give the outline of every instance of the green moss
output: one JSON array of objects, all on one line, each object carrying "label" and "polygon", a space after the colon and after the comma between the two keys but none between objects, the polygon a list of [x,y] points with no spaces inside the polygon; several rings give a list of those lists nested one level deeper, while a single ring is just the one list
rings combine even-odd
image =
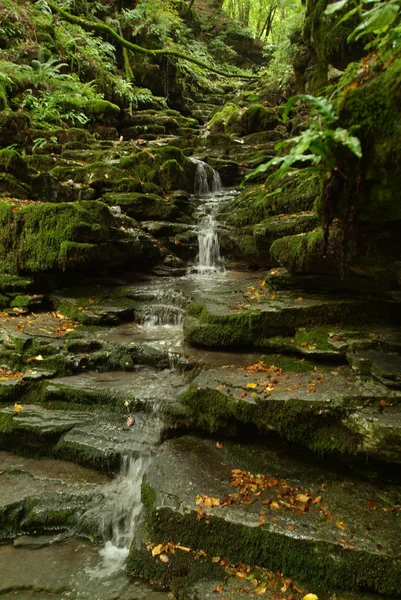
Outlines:
[{"label": "green moss", "polygon": [[89,243],[109,239],[109,228],[112,218],[108,210],[101,202],[83,202],[74,204],[41,204],[22,207],[18,212],[13,213],[11,205],[5,203],[0,206],[0,222],[2,229],[1,237],[0,262],[3,271],[16,274],[20,271],[37,272],[62,269],[69,267],[69,257],[76,264],[78,251],[81,261],[85,262],[88,252],[95,247]]},{"label": "green moss", "polygon": [[1,414],[0,412],[0,433],[4,434],[5,433],[11,433],[14,429],[14,419],[12,414],[10,413],[6,413],[2,412]]},{"label": "green moss", "polygon": [[170,191],[174,189],[187,189],[188,186],[184,179],[185,174],[184,170],[175,159],[170,159],[165,162],[162,166],[158,174],[158,181],[162,188],[167,191]]},{"label": "green moss", "polygon": [[[363,83],[354,89],[349,89],[343,96],[341,102],[341,120],[347,127],[358,126],[358,135],[362,143],[362,169],[367,182],[360,188],[356,202],[358,209],[358,216],[361,221],[368,221],[375,224],[401,220],[401,210],[397,195],[401,185],[401,171],[400,167],[401,155],[398,132],[394,124],[399,121],[401,114],[400,108],[401,94],[400,90],[401,74],[401,60],[399,57],[386,69],[366,83]],[[344,197],[344,203],[350,200]]]},{"label": "green moss", "polygon": [[[362,588],[377,591],[384,594],[397,595],[401,586],[399,559],[377,554],[358,553],[323,541],[300,539],[294,540],[292,536],[287,536],[271,531],[266,527],[248,527],[214,516],[209,520],[197,520],[195,510],[188,514],[183,514],[168,508],[160,508],[151,514],[152,538],[156,540],[179,540],[181,544],[194,549],[203,548],[209,556],[225,556],[234,564],[242,563],[261,566],[274,571],[283,572],[288,577],[295,577],[310,588],[329,589],[336,588],[358,590]],[[134,570],[138,563],[132,552],[127,564],[132,572],[138,573]]]},{"label": "green moss", "polygon": [[25,161],[19,153],[15,150],[7,148],[0,150],[0,172],[4,172],[12,175],[18,178],[18,179],[26,182],[28,178],[28,173],[27,166]]},{"label": "green moss", "polygon": [[89,101],[85,104],[83,108],[85,113],[90,117],[95,120],[106,120],[110,119],[115,118],[119,115],[120,111],[120,107],[108,101],[104,100],[97,99]]},{"label": "green moss", "polygon": [[11,302],[10,306],[13,307],[27,308],[32,300],[27,296],[19,295],[17,295]]},{"label": "green moss", "polygon": [[226,124],[234,112],[238,111],[238,106],[233,103],[229,103],[224,105],[224,107],[213,116],[209,123],[210,131],[215,134],[220,133],[224,133]]}]

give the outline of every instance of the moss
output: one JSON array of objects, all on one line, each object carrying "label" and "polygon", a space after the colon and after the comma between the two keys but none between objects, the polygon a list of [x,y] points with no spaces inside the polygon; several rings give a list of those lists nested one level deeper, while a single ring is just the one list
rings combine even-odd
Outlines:
[{"label": "moss", "polygon": [[146,475],[144,475],[141,485],[141,500],[143,505],[148,512],[152,512],[155,506],[156,502],[156,492],[152,486],[148,483],[146,479]]},{"label": "moss", "polygon": [[401,210],[397,195],[401,185],[401,171],[400,167],[401,155],[398,131],[394,124],[398,122],[401,116],[400,105],[401,60],[399,57],[386,69],[366,83],[362,83],[354,89],[348,89],[344,94],[341,101],[341,121],[346,127],[358,126],[358,136],[361,140],[363,153],[362,162],[362,170],[366,179],[365,185],[361,186],[356,202],[358,209],[358,218],[362,221],[367,221],[375,224],[401,220]]},{"label": "moss", "polygon": [[313,266],[313,263],[320,260],[324,263],[323,254],[323,230],[320,228],[312,232],[305,234],[301,234],[290,236],[286,236],[275,241],[270,248],[271,255],[279,264],[284,266],[292,272],[297,273],[309,272]]},{"label": "moss", "polygon": [[95,120],[106,120],[115,118],[119,115],[120,111],[120,107],[108,101],[96,99],[89,101],[84,105],[83,109],[85,113],[90,117]]},{"label": "moss", "polygon": [[[184,170],[175,159],[171,159],[166,161],[162,166],[158,174],[158,181],[162,188],[167,191],[170,191],[174,189],[187,189],[188,187],[187,183],[184,177],[185,174]],[[193,186],[191,183],[191,189]]]},{"label": "moss", "polygon": [[13,307],[27,308],[30,305],[31,299],[30,297],[21,295],[17,295],[11,302],[10,306]]},{"label": "moss", "polygon": [[212,133],[216,134],[220,133],[224,133],[226,124],[234,112],[238,111],[238,106],[233,103],[225,104],[223,108],[215,114],[209,122],[209,126]]},{"label": "moss", "polygon": [[108,264],[113,264],[113,268],[119,263],[127,261],[129,256],[143,256],[145,265],[147,260],[146,254],[150,257],[153,252],[159,253],[157,247],[151,241],[144,237],[135,238],[127,236],[115,226],[114,218],[103,203],[95,201],[85,201],[78,203],[50,204],[46,203],[21,207],[17,212],[13,212],[11,204],[0,202],[0,268],[5,272],[16,274],[20,272],[37,273],[48,271],[57,271],[75,268],[83,269],[104,268]]},{"label": "moss", "polygon": [[[183,404],[189,407],[189,412],[185,416],[185,420],[200,431],[210,434],[220,433],[230,436],[237,436],[239,431],[244,431],[244,426],[253,426],[260,434],[265,435],[275,431],[288,440],[308,447],[319,454],[334,453],[341,455],[356,456],[362,439],[343,425],[342,420],[349,408],[333,407],[328,411],[326,402],[309,402],[292,399],[287,401],[271,399],[250,402],[207,387],[203,388],[191,388],[180,397]],[[275,357],[273,364],[292,367],[296,363],[295,359],[281,360]]]},{"label": "moss", "polygon": [[17,178],[12,175],[5,173],[0,173],[0,197],[2,196],[20,199],[24,200],[29,198],[29,187],[18,181]]},{"label": "moss", "polygon": [[5,433],[9,433],[13,431],[14,429],[14,419],[12,414],[10,413],[6,413],[2,412],[4,413],[0,413],[0,433],[4,434]]},{"label": "moss", "polygon": [[27,182],[29,178],[28,177],[28,171],[27,166],[25,161],[22,157],[17,151],[12,149],[7,148],[0,150],[0,172],[7,173],[16,177],[20,180]]},{"label": "moss", "polygon": [[[373,590],[384,594],[397,595],[401,586],[399,559],[378,554],[372,555],[351,551],[324,541],[297,539],[271,531],[266,527],[248,527],[214,516],[209,520],[197,520],[195,510],[188,514],[179,513],[168,508],[160,508],[151,514],[152,536],[154,540],[179,540],[181,544],[194,549],[203,548],[209,556],[225,556],[234,564],[242,563],[261,566],[274,571],[283,572],[288,577],[295,577],[310,588],[314,586],[325,589],[337,588],[354,590],[363,589]],[[131,572],[138,565],[133,550],[127,563]]]},{"label": "moss", "polygon": [[33,291],[34,283],[32,279],[20,277],[14,275],[2,274],[0,277],[0,292],[24,292]]}]

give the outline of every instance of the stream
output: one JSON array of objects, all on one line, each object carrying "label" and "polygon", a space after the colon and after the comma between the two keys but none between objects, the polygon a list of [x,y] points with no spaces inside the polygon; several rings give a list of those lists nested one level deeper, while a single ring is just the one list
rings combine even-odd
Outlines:
[{"label": "stream", "polygon": [[[123,457],[120,474],[104,487],[104,499],[101,514],[94,514],[101,524],[106,542],[100,550],[84,540],[70,539],[60,536],[36,537],[22,536],[11,545],[0,546],[0,597],[6,599],[65,600],[69,599],[112,600],[162,600],[168,597],[167,593],[152,590],[141,581],[134,580],[125,574],[124,565],[142,513],[141,494],[142,477],[151,461],[151,455],[146,453],[138,457],[128,455]],[[247,278],[247,274],[226,271],[219,247],[218,226],[215,214],[222,202],[229,202],[234,193],[223,190],[217,172],[200,160],[193,159],[197,164],[195,194],[199,201],[197,217],[199,222],[192,227],[198,236],[199,250],[195,263],[189,265],[186,276],[150,279],[138,285],[136,291],[153,300],[145,305],[140,315],[140,323],[125,323],[95,335],[105,340],[117,342],[127,340],[147,343],[168,353],[169,369],[161,370],[159,376],[153,377],[145,370],[142,376],[136,373],[136,383],[144,396],[151,395],[155,389],[162,390],[167,381],[174,384],[178,371],[189,355],[207,365],[219,366],[251,359],[251,355],[239,355],[228,352],[216,352],[191,347],[184,343],[182,327],[187,299],[199,290],[217,294],[220,286],[235,285],[239,277]],[[103,385],[128,386],[132,388],[132,373],[119,374],[119,380],[115,382],[115,373],[91,373],[82,376]]]}]

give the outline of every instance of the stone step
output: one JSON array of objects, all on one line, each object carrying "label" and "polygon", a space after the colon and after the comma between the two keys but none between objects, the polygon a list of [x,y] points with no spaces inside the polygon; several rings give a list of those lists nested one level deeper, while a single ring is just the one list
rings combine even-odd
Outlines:
[{"label": "stone step", "polygon": [[[168,427],[167,423],[156,415],[140,412],[132,413],[135,409],[134,403],[127,407],[121,402],[111,412],[97,408],[96,413],[87,409],[75,410],[73,405],[66,411],[57,409],[61,402],[59,393],[53,387],[54,395],[50,391],[45,405],[23,404],[21,412],[14,416],[12,408],[0,409],[0,448],[35,458],[46,456],[66,460],[88,467],[106,472],[119,471],[123,456],[138,457],[155,449],[160,443]],[[130,415],[134,423],[128,425],[126,421]]]},{"label": "stone step", "polygon": [[[314,463],[299,451],[295,455],[283,444],[264,445],[227,443],[216,445],[216,441],[188,436],[166,442],[146,473],[142,488],[146,512],[146,540],[154,543],[138,550],[132,545],[127,568],[133,574],[153,574],[153,579],[166,580],[183,554],[196,553],[200,561],[205,557],[220,557],[237,566],[241,563],[262,567],[281,573],[287,578],[293,578],[312,591],[322,590],[322,598],[328,599],[332,590],[339,589],[383,593],[395,598],[401,595],[400,543],[401,539],[400,516],[400,488],[351,478],[347,472],[338,472],[327,461]],[[156,551],[152,557],[153,548],[168,541],[190,550],[186,553],[177,548],[175,556],[166,552],[167,560],[160,561]]]},{"label": "stone step", "polygon": [[49,459],[35,460],[0,451],[0,483],[1,487],[0,508],[0,541],[4,542],[20,533],[41,533],[66,530],[76,525],[90,503],[101,494],[102,487],[108,480],[106,476],[69,462]]},{"label": "stone step", "polygon": [[249,278],[243,282],[228,279],[218,289],[218,295],[213,292],[196,293],[193,305],[189,307],[187,316],[184,322],[184,334],[187,341],[192,344],[213,347],[241,348],[253,346],[263,348],[265,339],[281,335],[293,335],[298,327],[312,327],[316,325],[343,324],[385,323],[399,319],[399,303],[390,300],[335,294],[314,294],[306,293],[301,295],[295,291],[275,291],[265,285],[265,279]]},{"label": "stone step", "polygon": [[[285,369],[278,365],[286,363],[279,357],[272,356],[240,368],[211,369],[203,372],[194,379],[182,398],[182,402],[189,407],[190,412],[186,416],[200,431],[239,434],[243,428],[251,427],[263,435],[276,432],[290,441],[300,443],[321,454],[330,453],[347,458],[361,457],[399,464],[401,460],[401,392],[391,390],[374,380],[360,379],[347,367],[316,367],[308,372],[303,372],[309,366],[305,361],[287,360],[290,369]],[[293,371],[298,367],[299,372]]]}]

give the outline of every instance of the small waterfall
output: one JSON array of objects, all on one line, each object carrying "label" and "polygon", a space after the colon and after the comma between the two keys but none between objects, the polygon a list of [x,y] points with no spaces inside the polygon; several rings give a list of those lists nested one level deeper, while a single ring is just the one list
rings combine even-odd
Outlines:
[{"label": "small waterfall", "polygon": [[222,189],[221,180],[219,174],[207,164],[197,159],[190,159],[196,163],[195,188],[195,194],[203,197],[203,201],[199,209],[199,220],[196,228],[199,248],[197,265],[194,267],[198,273],[208,273],[221,269],[221,261],[220,250],[215,213],[220,199],[219,195]]},{"label": "small waterfall", "polygon": [[131,543],[135,537],[135,533],[142,514],[141,489],[142,479],[150,461],[150,456],[143,455],[138,458],[134,458],[130,456],[123,456],[121,473],[107,491],[105,501],[102,507],[102,513],[104,517],[103,528],[105,536],[108,540],[100,553],[104,560],[102,565],[98,572],[90,574],[104,577],[124,568],[125,560],[128,555]]},{"label": "small waterfall", "polygon": [[194,193],[197,195],[207,195],[219,192],[222,188],[220,176],[211,166],[198,159],[193,158],[191,159],[196,165]]}]

